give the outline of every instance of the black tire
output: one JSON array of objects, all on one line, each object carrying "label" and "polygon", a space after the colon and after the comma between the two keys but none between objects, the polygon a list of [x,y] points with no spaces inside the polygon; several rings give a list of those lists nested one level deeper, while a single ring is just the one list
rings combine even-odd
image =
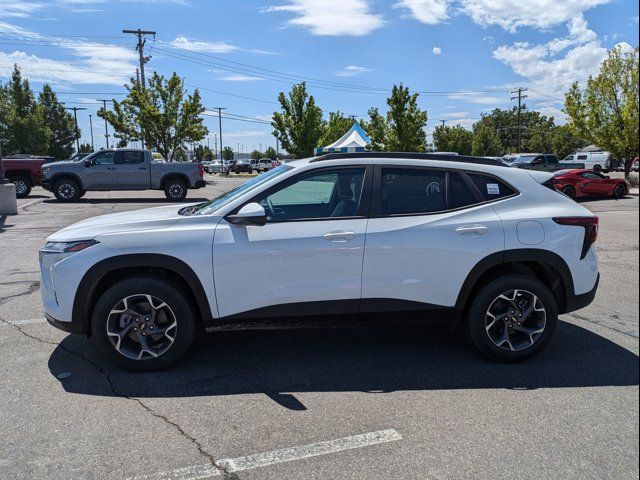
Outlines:
[{"label": "black tire", "polygon": [[[136,371],[149,371],[167,368],[177,363],[187,352],[193,341],[196,329],[195,316],[191,307],[187,300],[188,295],[180,289],[159,278],[151,276],[137,276],[120,281],[112,286],[98,299],[92,315],[92,338],[99,348],[112,362],[125,369]],[[141,318],[142,322],[134,322],[129,314],[118,317],[119,313],[111,314],[109,313],[122,307],[122,300],[128,297],[133,299],[128,302],[129,309],[146,307],[144,302],[135,307],[133,302],[139,297],[148,296],[156,299],[156,305],[166,304],[173,318],[168,315],[160,314],[156,316],[176,326],[166,332],[173,335],[173,341],[169,343],[169,336],[153,339],[149,323],[144,329],[151,336],[145,337],[147,341],[158,342],[152,349],[160,348],[158,356],[154,357],[145,351],[141,359],[132,358],[135,353],[135,345],[141,346],[138,340],[145,318]],[[107,328],[121,328],[123,321],[128,322],[125,328],[132,326],[121,342],[121,352],[116,349],[117,336],[107,334]],[[126,350],[130,346],[134,346],[130,350]],[[138,329],[135,334],[133,328]],[[169,344],[164,351],[165,344]]]},{"label": "black tire", "polygon": [[561,192],[566,195],[570,198],[575,199],[576,195],[576,193],[575,189],[571,186],[566,186],[562,188]]},{"label": "black tire", "polygon": [[181,201],[185,199],[187,195],[187,186],[185,181],[180,179],[170,179],[165,183],[164,190],[166,198],[173,201]]},{"label": "black tire", "polygon": [[16,188],[16,198],[24,198],[28,196],[31,192],[32,188],[31,180],[25,175],[15,175],[10,178],[10,181],[13,182]]},{"label": "black tire", "polygon": [[[557,323],[558,311],[555,298],[549,289],[537,279],[531,276],[519,274],[512,274],[501,277],[489,282],[480,289],[475,296],[468,311],[467,324],[469,336],[476,348],[484,355],[492,360],[511,362],[522,360],[531,356],[542,350],[551,338]],[[544,307],[544,313],[535,311],[531,314],[536,318],[524,318],[522,327],[516,327],[520,321],[517,309],[512,310],[515,314],[509,314],[505,320],[500,319],[495,325],[494,329],[506,328],[511,325],[518,329],[528,327],[539,330],[539,324],[526,324],[535,321],[544,322],[543,330],[536,334],[533,344],[529,345],[534,336],[509,329],[511,333],[508,341],[499,346],[490,336],[495,332],[486,327],[493,320],[488,315],[489,309],[503,300],[499,300],[500,294],[511,294],[516,291],[520,291],[524,298],[532,298],[526,294],[533,294],[538,300],[537,307]],[[503,302],[510,309],[509,302]],[[514,344],[518,347],[513,352]]]},{"label": "black tire", "polygon": [[614,188],[613,197],[617,199],[624,198],[627,194],[628,193],[626,185],[625,185],[621,183]]},{"label": "black tire", "polygon": [[73,179],[63,179],[55,181],[53,188],[53,192],[55,196],[59,201],[66,202],[70,202],[77,201],[81,193],[81,189],[77,181]]},{"label": "black tire", "polygon": [[594,172],[601,173],[602,171],[602,167],[599,165],[595,165],[593,169]]}]

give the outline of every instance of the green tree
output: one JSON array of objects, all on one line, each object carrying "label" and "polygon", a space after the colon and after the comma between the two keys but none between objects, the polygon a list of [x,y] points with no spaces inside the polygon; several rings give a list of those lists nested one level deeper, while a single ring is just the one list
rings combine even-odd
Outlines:
[{"label": "green tree", "polygon": [[319,141],[319,146],[326,146],[333,143],[339,139],[352,127],[353,123],[352,119],[343,115],[339,110],[335,112],[330,112],[328,121],[327,121],[322,135]]},{"label": "green tree", "polygon": [[625,159],[625,175],[628,176],[634,158],[639,154],[639,52],[638,47],[628,53],[618,46],[608,52],[608,57],[602,62],[598,75],[589,78],[585,90],[581,91],[576,82],[565,96],[565,110],[569,117],[568,126],[574,134],[610,152],[617,159]]},{"label": "green tree", "polygon": [[197,89],[189,96],[185,90],[183,81],[175,72],[168,80],[154,72],[145,91],[140,83],[132,79],[128,87],[128,95],[121,103],[113,99],[113,111],[107,111],[102,108],[98,111],[98,116],[107,120],[112,126],[119,141],[125,143],[143,138],[148,148],[156,149],[166,161],[172,161],[179,147],[189,143],[200,141],[209,133],[200,115],[206,111],[202,104],[200,95]]},{"label": "green tree", "polygon": [[360,123],[362,127],[367,133],[371,140],[369,147],[370,150],[375,151],[383,151],[388,150],[386,146],[386,130],[387,126],[385,117],[379,112],[378,108],[373,107],[368,110],[368,121],[362,120]]},{"label": "green tree", "polygon": [[212,161],[214,158],[214,154],[212,150],[211,150],[209,146],[205,146],[204,149],[203,159],[206,161]]},{"label": "green tree", "polygon": [[264,154],[258,150],[253,150],[250,155],[250,158],[254,160],[257,160],[264,157]]},{"label": "green tree", "polygon": [[501,156],[503,153],[503,147],[500,141],[500,138],[495,130],[490,126],[482,122],[476,122],[473,127],[473,133],[471,153],[476,156]]},{"label": "green tree", "polygon": [[4,104],[1,122],[4,130],[3,154],[18,153],[45,154],[48,150],[50,131],[45,124],[43,108],[36,101],[33,92],[30,87],[28,80],[22,78],[19,68],[15,64],[11,79],[5,87],[0,87],[6,92],[2,95]]},{"label": "green tree", "polygon": [[459,125],[451,126],[442,125],[435,128],[433,135],[434,146],[437,151],[457,152],[461,155],[470,155],[472,150],[473,133],[470,131]]},{"label": "green tree", "polygon": [[[80,143],[80,147],[79,153],[92,153],[93,151],[91,144],[87,143]],[[55,157],[58,158],[60,157]]]},{"label": "green tree", "polygon": [[277,156],[276,150],[272,147],[270,146],[268,147],[267,147],[264,153],[264,156],[272,160],[276,160]]},{"label": "green tree", "polygon": [[313,150],[318,144],[323,132],[322,110],[316,105],[314,97],[308,95],[305,82],[293,86],[287,98],[284,92],[280,92],[278,99],[281,106],[281,112],[274,112],[272,123],[274,129],[273,134],[287,152],[299,158],[307,157],[313,155]]},{"label": "green tree", "polygon": [[222,153],[222,158],[225,160],[233,160],[234,158],[234,152],[232,148],[228,146],[227,146],[223,148]]},{"label": "green tree", "polygon": [[552,135],[552,151],[562,160],[568,155],[573,153],[578,149],[587,146],[588,142],[580,138],[575,136],[571,128],[567,125],[562,125],[556,127]]},{"label": "green tree", "polygon": [[74,150],[74,143],[80,134],[80,128],[76,133],[74,118],[57,99],[57,95],[49,85],[45,84],[39,96],[39,102],[43,109],[44,121],[49,130],[49,134],[47,154],[57,159],[65,159],[70,158]]},{"label": "green tree", "polygon": [[417,104],[418,93],[410,94],[409,89],[401,84],[398,86],[394,85],[391,95],[387,100],[387,105],[390,107],[387,113],[386,142],[386,148],[390,151],[413,152],[422,152],[426,151],[426,134],[425,130],[427,119],[427,112],[419,108]]}]

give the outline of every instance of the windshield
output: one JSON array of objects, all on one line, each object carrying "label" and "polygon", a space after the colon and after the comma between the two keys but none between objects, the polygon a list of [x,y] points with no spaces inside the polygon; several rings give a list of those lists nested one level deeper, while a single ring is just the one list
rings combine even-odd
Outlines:
[{"label": "windshield", "polygon": [[535,156],[534,155],[531,155],[527,156],[521,156],[514,159],[512,163],[517,164],[525,164],[530,163],[534,160]]},{"label": "windshield", "polygon": [[282,165],[282,166],[272,169],[267,172],[257,176],[233,189],[197,207],[193,212],[195,214],[205,215],[213,212],[247,192],[280,175],[294,168],[294,167],[287,165]]}]

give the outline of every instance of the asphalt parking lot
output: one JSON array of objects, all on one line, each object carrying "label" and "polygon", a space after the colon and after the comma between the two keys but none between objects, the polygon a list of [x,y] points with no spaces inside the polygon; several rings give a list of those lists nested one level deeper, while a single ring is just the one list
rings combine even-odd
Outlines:
[{"label": "asphalt parking lot", "polygon": [[[200,339],[189,357],[173,370],[148,374],[125,373],[102,360],[88,339],[66,334],[47,325],[41,314],[37,252],[47,236],[65,225],[92,216],[165,204],[163,192],[92,192],[76,204],[53,202],[50,194],[37,187],[29,198],[20,200],[20,214],[0,219],[0,479],[128,478],[175,479],[217,477],[249,479],[510,478],[638,478],[638,294],[639,256],[638,197],[582,202],[602,218],[598,248],[602,281],[593,305],[562,318],[554,339],[541,355],[517,365],[494,364],[482,359],[451,330],[428,327],[387,327],[221,333]],[[208,188],[190,192],[189,201],[209,198],[236,186],[240,180],[210,177]]]}]

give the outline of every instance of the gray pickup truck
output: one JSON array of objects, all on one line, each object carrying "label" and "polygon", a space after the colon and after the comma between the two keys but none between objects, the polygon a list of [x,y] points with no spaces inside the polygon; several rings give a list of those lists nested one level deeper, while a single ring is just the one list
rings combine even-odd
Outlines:
[{"label": "gray pickup truck", "polygon": [[206,183],[203,179],[203,166],[195,163],[166,163],[153,161],[151,151],[136,149],[105,149],[78,160],[57,162],[43,165],[42,172],[42,184],[45,189],[52,191],[59,201],[75,201],[89,191],[130,190],[164,190],[166,197],[170,200],[179,201],[186,197],[188,189],[196,189],[204,187]]}]

